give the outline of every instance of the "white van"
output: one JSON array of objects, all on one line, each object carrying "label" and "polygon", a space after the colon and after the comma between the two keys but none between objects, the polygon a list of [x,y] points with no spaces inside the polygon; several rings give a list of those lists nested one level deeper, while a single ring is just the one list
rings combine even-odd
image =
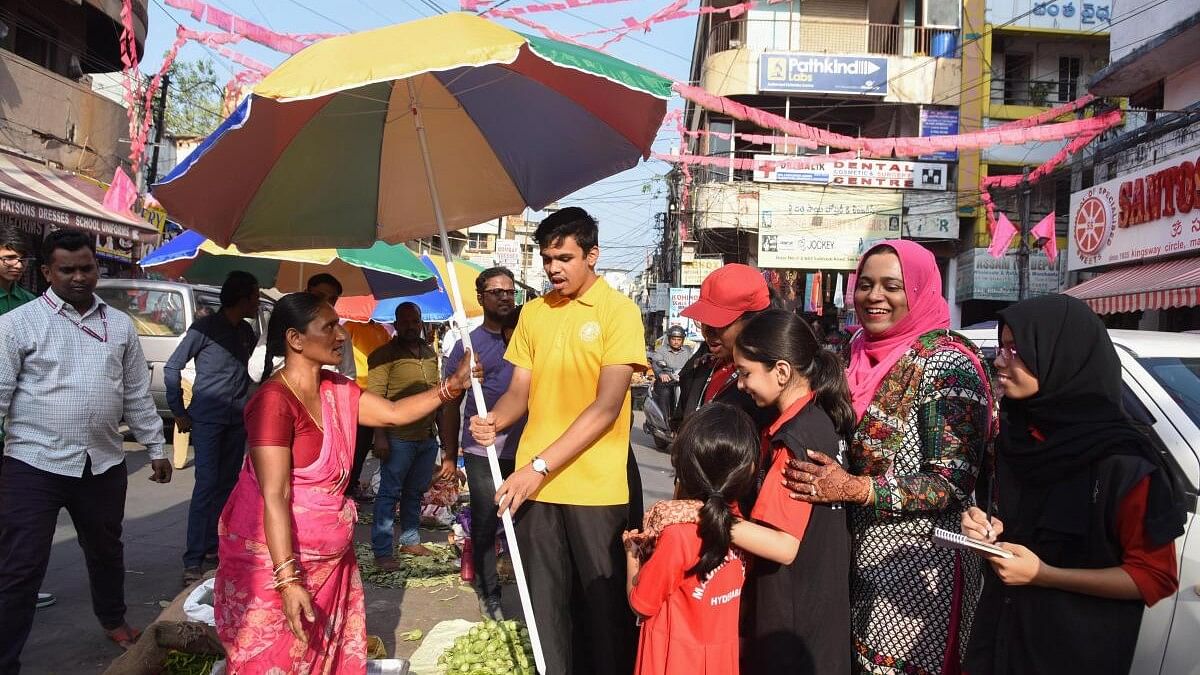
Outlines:
[{"label": "white van", "polygon": [[[220,310],[219,287],[140,279],[101,279],[95,292],[109,305],[124,312],[130,316],[139,335],[141,345],[151,372],[151,390],[159,413],[164,419],[164,429],[170,439],[174,416],[167,404],[163,367],[181,341],[188,328],[196,319]],[[247,320],[254,330],[258,342],[248,368],[252,380],[257,382],[262,372],[265,349],[265,332],[274,303],[268,296],[260,293],[260,308],[257,316]]]},{"label": "white van", "polygon": [[[1180,588],[1174,597],[1164,599],[1145,612],[1131,673],[1135,675],[1172,675],[1200,672],[1200,540],[1200,528],[1196,523],[1197,496],[1200,483],[1200,335],[1148,331],[1110,330],[1109,334],[1118,352],[1122,366],[1124,407],[1129,415],[1156,443],[1187,493],[1188,513],[1185,532],[1176,542],[1180,568]],[[997,329],[987,328],[958,331],[975,342],[989,357],[994,357],[998,344]]]}]

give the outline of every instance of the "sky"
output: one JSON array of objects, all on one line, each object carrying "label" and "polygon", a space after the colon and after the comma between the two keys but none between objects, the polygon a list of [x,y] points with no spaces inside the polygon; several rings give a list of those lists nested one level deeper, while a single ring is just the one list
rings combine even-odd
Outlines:
[{"label": "sky", "polygon": [[[651,251],[657,239],[654,214],[664,210],[666,186],[661,178],[670,167],[653,159],[559,200],[560,206],[582,205],[600,221],[601,249],[600,268],[630,270],[636,274],[642,270],[646,252]],[[206,0],[212,5],[282,33],[323,33],[357,31],[418,19],[435,14],[431,4],[447,11],[458,11],[458,0]],[[655,24],[650,33],[635,33],[608,48],[609,54],[680,80],[687,80],[696,24],[694,18]],[[668,5],[670,0],[632,0],[625,2],[535,15],[531,18],[568,36],[619,25],[625,17],[643,18]],[[162,0],[149,0],[149,31],[141,69],[147,73],[156,72],[173,40],[178,23],[197,30],[213,30],[194,21],[187,12],[168,7]],[[180,51],[180,60],[210,59],[222,84],[240,69],[206,47],[191,42]],[[286,56],[244,41],[234,48],[267,64],[278,65]],[[679,144],[677,134],[659,134],[653,150],[666,153]],[[502,24],[516,30],[530,32],[516,23],[501,20]],[[521,6],[532,0],[509,0],[505,7]],[[529,214],[535,221],[544,214]],[[679,107],[677,98],[668,107]],[[699,6],[699,0],[693,0],[691,7]]]}]

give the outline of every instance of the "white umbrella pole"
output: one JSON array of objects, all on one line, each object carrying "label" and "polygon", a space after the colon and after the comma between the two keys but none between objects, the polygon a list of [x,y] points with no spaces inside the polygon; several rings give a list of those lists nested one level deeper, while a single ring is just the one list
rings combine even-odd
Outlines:
[{"label": "white umbrella pole", "polygon": [[[430,156],[426,132],[419,109],[415,88],[411,78],[406,80],[417,136],[421,151],[424,168],[447,270],[447,280],[455,311],[454,326],[465,349],[472,349],[469,333],[466,329],[466,315],[451,251]],[[538,673],[546,673],[546,667],[538,630],[531,603],[528,587],[510,510],[506,507],[502,514],[502,521],[509,547],[523,612],[525,617]],[[498,491],[503,482],[495,444],[489,444],[486,449],[489,464],[494,484]],[[479,415],[485,417],[488,413],[480,381],[472,377],[472,391]]]}]

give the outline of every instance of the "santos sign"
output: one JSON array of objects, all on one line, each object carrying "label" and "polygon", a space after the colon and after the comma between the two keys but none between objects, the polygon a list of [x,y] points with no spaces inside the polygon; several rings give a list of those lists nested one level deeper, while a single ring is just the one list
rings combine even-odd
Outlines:
[{"label": "santos sign", "polygon": [[857,94],[883,96],[887,94],[888,62],[886,57],[854,56],[794,53],[775,53],[767,52],[760,57],[759,70],[759,90],[764,91]]},{"label": "santos sign", "polygon": [[1177,157],[1072,194],[1069,227],[1069,269],[1074,270],[1189,252],[1200,251],[1200,160]]}]

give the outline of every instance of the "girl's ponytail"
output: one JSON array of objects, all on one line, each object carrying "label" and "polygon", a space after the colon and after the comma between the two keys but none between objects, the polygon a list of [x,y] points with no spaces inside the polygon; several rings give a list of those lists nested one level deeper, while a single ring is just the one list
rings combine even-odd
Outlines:
[{"label": "girl's ponytail", "polygon": [[735,520],[730,504],[741,500],[752,489],[759,438],[754,423],[745,412],[727,404],[713,402],[688,417],[672,447],[671,459],[682,497],[702,500],[697,531],[701,541],[701,550],[698,562],[685,573],[703,579],[724,562],[732,542],[731,529]]},{"label": "girl's ponytail", "polygon": [[816,402],[830,418],[839,434],[848,437],[853,431],[857,423],[857,417],[853,408],[848,384],[842,362],[834,352],[819,348],[814,356],[807,375]]}]

